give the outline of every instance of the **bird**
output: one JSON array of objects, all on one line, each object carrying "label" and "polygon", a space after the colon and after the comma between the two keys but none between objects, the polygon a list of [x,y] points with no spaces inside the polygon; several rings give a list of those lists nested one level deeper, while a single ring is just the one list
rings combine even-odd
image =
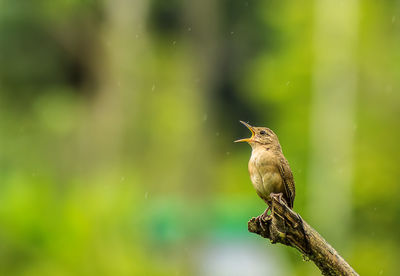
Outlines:
[{"label": "bird", "polygon": [[289,208],[293,209],[295,194],[295,184],[292,171],[287,160],[283,154],[282,149],[277,136],[272,130],[266,127],[257,127],[253,126],[243,121],[239,121],[250,130],[252,134],[250,138],[239,139],[233,142],[246,142],[251,146],[252,151],[248,166],[251,181],[258,195],[268,206],[264,213],[260,216],[264,219],[268,216],[268,211],[270,210],[272,201],[271,197],[271,193],[278,194],[279,201],[283,199]]}]

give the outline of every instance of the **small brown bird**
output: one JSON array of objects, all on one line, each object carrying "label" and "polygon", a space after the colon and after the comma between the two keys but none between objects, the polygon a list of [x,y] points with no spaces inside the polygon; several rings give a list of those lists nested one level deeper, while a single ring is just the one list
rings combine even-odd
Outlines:
[{"label": "small brown bird", "polygon": [[271,199],[270,194],[273,193],[280,194],[280,198],[284,199],[288,206],[292,209],[295,197],[295,185],[292,172],[287,160],[284,156],[277,136],[273,131],[265,127],[254,127],[242,121],[239,121],[243,124],[252,132],[252,137],[238,140],[234,142],[248,142],[252,148],[252,153],[248,165],[250,177],[254,187],[257,193],[269,206],[262,216],[264,219],[271,205]]}]

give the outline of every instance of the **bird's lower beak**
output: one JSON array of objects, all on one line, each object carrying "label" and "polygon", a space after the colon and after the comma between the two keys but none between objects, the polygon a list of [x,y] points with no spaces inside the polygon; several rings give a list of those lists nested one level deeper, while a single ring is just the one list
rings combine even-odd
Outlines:
[{"label": "bird's lower beak", "polygon": [[255,132],[254,131],[252,126],[247,123],[243,121],[240,121],[240,123],[242,123],[244,125],[251,131],[252,135],[251,137],[237,140],[233,142],[251,142],[253,137],[254,137]]}]

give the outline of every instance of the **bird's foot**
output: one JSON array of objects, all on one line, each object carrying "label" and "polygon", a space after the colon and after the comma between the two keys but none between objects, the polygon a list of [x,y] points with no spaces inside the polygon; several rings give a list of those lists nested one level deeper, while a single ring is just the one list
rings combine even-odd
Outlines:
[{"label": "bird's foot", "polygon": [[260,216],[263,221],[266,221],[270,216],[271,215],[267,213],[271,210],[271,208],[269,205],[268,207]]},{"label": "bird's foot", "polygon": [[262,215],[260,215],[256,217],[256,221],[260,226],[264,232],[267,230],[264,226],[265,221],[262,217]]},{"label": "bird's foot", "polygon": [[256,216],[256,220],[260,225],[260,227],[264,230],[262,231],[267,231],[267,230],[264,226],[266,221],[270,220],[271,218],[271,217],[268,213],[271,209],[269,205],[268,208],[262,213],[264,214],[262,214],[257,217]]},{"label": "bird's foot", "polygon": [[285,203],[283,204],[288,205],[286,201],[283,197],[283,193],[271,193],[271,195],[269,196],[276,198],[277,200],[280,204]]}]

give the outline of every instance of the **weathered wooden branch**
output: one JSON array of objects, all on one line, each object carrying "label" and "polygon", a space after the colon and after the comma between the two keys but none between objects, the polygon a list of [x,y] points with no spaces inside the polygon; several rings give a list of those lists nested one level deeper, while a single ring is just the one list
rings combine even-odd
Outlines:
[{"label": "weathered wooden branch", "polygon": [[313,261],[321,271],[323,275],[358,275],[352,267],[337,253],[335,249],[328,244],[321,235],[302,219],[299,215],[289,208],[284,202],[280,201],[277,195],[271,194],[272,202],[271,206],[272,210],[271,215],[264,219],[260,216],[256,218],[252,218],[248,223],[248,231],[258,234],[265,238],[270,239],[272,243],[279,243],[296,248],[307,258]]}]

